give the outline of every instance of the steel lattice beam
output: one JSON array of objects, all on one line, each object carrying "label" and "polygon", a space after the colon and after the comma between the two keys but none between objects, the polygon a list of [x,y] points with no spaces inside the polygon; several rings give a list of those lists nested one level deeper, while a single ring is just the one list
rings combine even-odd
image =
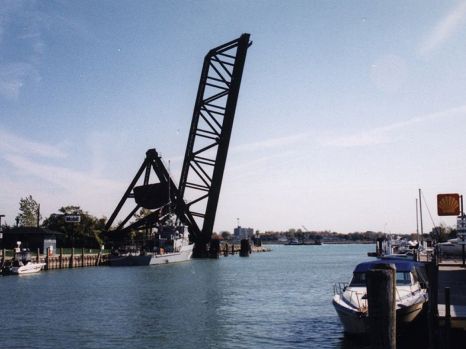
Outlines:
[{"label": "steel lattice beam", "polygon": [[[122,208],[128,198],[134,198],[136,184],[144,174],[143,186],[146,188],[150,187],[149,180],[152,169],[163,187],[169,188],[168,191],[170,199],[170,206],[173,211],[181,222],[187,226],[193,239],[199,239],[200,231],[193,217],[190,213],[180,194],[178,189],[172,180],[161,159],[155,149],[149,149],[146,153],[146,157],[119,203],[106,224],[105,231],[109,230]],[[121,231],[128,231],[139,228],[146,225],[152,225],[158,221],[158,217],[162,215],[164,210],[167,211],[167,206],[158,208],[146,217],[126,226],[127,223],[134,215],[141,206],[137,204],[117,227],[116,230]]]},{"label": "steel lattice beam", "polygon": [[227,155],[242,76],[247,50],[250,45],[249,34],[243,34],[241,37],[211,50],[205,57],[195,104],[193,115],[179,186],[179,193],[184,199],[191,215],[202,221],[201,238],[199,242],[205,243],[209,241],[212,233]]}]

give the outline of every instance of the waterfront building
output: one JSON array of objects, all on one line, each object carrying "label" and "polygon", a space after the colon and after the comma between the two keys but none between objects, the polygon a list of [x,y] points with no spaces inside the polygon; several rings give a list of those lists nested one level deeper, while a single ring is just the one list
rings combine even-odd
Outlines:
[{"label": "waterfront building", "polygon": [[234,228],[234,235],[235,239],[240,239],[238,240],[244,239],[248,239],[253,237],[254,236],[254,232],[253,228],[244,228],[240,226]]}]

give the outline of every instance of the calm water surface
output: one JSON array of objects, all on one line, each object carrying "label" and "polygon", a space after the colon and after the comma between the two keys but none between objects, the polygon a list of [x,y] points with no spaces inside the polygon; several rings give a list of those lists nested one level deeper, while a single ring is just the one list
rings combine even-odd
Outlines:
[{"label": "calm water surface", "polygon": [[349,281],[354,265],[368,259],[367,252],[374,249],[374,245],[324,245],[319,246],[272,246],[273,252],[252,254],[248,259],[236,256],[222,257],[217,260],[195,260],[179,264],[149,267],[106,267],[48,271],[36,275],[0,277],[0,307],[3,319],[1,343],[3,348],[238,348],[333,348],[349,349],[364,347],[344,338],[341,326],[331,303],[334,282]]}]

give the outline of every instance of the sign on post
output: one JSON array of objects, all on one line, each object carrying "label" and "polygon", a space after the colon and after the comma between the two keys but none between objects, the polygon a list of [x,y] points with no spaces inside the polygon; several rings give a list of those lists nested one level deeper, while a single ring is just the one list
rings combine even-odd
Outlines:
[{"label": "sign on post", "polygon": [[462,216],[457,219],[457,234],[464,237],[466,234],[466,217]]},{"label": "sign on post", "polygon": [[79,223],[80,221],[80,217],[81,219],[80,215],[65,215],[65,222],[70,223]]},{"label": "sign on post", "polygon": [[458,216],[460,213],[460,198],[459,194],[453,193],[449,194],[437,194],[437,200],[438,216]]}]

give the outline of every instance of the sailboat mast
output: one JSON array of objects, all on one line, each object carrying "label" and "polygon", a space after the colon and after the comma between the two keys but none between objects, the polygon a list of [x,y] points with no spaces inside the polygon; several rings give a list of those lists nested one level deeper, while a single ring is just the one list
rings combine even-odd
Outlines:
[{"label": "sailboat mast", "polygon": [[422,205],[421,194],[421,190],[419,187],[419,210],[420,222],[421,236],[423,236],[423,227],[422,210]]},{"label": "sailboat mast", "polygon": [[419,221],[418,214],[419,216],[418,211],[418,200],[416,197],[416,230],[417,240],[420,241],[419,236]]}]

